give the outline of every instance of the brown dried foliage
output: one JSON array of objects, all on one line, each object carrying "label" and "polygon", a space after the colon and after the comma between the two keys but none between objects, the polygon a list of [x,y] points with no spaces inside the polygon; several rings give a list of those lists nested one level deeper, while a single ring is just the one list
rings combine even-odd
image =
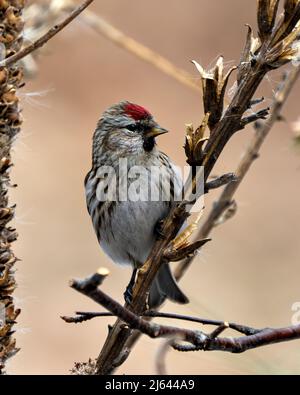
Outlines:
[{"label": "brown dried foliage", "polygon": [[[0,71],[0,307],[5,310],[5,320],[0,325],[0,374],[3,373],[4,367],[6,360],[18,351],[15,340],[13,336],[13,326],[21,310],[15,307],[13,297],[13,293],[16,287],[16,283],[14,275],[14,265],[18,261],[11,248],[11,243],[15,241],[17,237],[16,230],[9,225],[10,221],[14,218],[15,206],[9,206],[8,195],[8,189],[10,186],[10,179],[9,172],[12,165],[11,158],[11,147],[15,137],[19,132],[22,121],[18,99],[16,91],[22,84],[22,71],[18,66],[14,65],[8,68],[1,68]],[[18,52],[22,44],[22,35],[23,25],[22,12],[25,0],[10,0],[12,1],[0,0],[0,49],[2,60]]]}]

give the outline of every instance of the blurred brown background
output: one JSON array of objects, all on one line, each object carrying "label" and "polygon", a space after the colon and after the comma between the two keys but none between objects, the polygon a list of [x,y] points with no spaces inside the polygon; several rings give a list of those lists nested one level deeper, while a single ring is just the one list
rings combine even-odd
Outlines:
[{"label": "blurred brown background", "polygon": [[[89,357],[96,357],[107,334],[107,326],[113,319],[98,319],[85,324],[69,325],[60,320],[59,315],[71,315],[75,310],[94,311],[99,306],[68,288],[68,280],[73,277],[87,276],[101,266],[108,266],[112,273],[102,287],[120,302],[130,275],[130,269],[115,267],[105,256],[98,246],[85,206],[83,179],[91,164],[91,138],[97,119],[107,106],[122,99],[128,99],[149,108],[161,125],[171,130],[171,134],[162,137],[159,142],[161,148],[179,164],[184,165],[183,143],[185,123],[199,123],[203,114],[200,95],[114,45],[77,20],[54,39],[39,60],[38,78],[29,81],[22,93],[24,127],[14,148],[15,167],[11,177],[19,186],[12,194],[12,201],[18,204],[16,226],[20,235],[14,249],[22,261],[18,263],[18,278],[17,303],[22,309],[16,335],[21,351],[9,364],[8,371],[12,374],[67,374],[75,361],[87,361]],[[293,313],[290,306],[300,300],[299,238],[300,226],[299,198],[300,194],[299,182],[300,156],[292,146],[292,134],[289,123],[278,123],[263,148],[261,157],[256,163],[237,194],[239,209],[234,219],[214,231],[212,242],[207,245],[182,282],[182,287],[192,300],[188,306],[180,307],[170,303],[163,308],[168,311],[234,321],[258,327],[290,325]],[[155,50],[192,74],[200,84],[199,77],[188,60],[196,59],[205,66],[212,65],[218,55],[223,54],[229,65],[237,63],[245,37],[245,22],[255,27],[256,2],[252,0],[151,0],[98,0],[90,8],[126,33]],[[292,342],[259,349],[240,355],[220,353],[200,353],[181,354],[171,350],[167,357],[168,372],[175,374],[230,374],[299,373],[300,342]],[[155,357],[160,341],[143,338],[118,373],[155,374]],[[215,173],[233,171],[253,133],[249,127],[233,139],[224,153]],[[288,121],[295,121],[299,114],[299,84],[288,101],[284,115]],[[262,90],[268,104],[280,76],[271,74]],[[206,207],[218,196],[218,191],[206,199]],[[33,97],[28,93],[42,93]]]}]

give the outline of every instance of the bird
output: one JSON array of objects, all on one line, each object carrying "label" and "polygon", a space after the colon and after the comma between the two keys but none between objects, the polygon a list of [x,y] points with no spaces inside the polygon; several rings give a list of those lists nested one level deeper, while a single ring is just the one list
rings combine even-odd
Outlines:
[{"label": "bird", "polygon": [[[157,238],[162,236],[160,230],[163,219],[168,215],[176,197],[180,195],[183,183],[180,172],[167,155],[157,148],[156,138],[168,132],[155,121],[152,114],[144,107],[129,101],[123,100],[104,111],[98,122],[93,136],[92,153],[92,166],[85,178],[85,191],[87,208],[100,246],[114,263],[122,265],[130,265],[133,269],[131,278],[124,294],[126,303],[130,303],[138,269],[144,264]],[[174,278],[168,263],[163,263],[151,285],[148,300],[148,306],[153,309],[159,306],[167,299],[180,304],[185,304],[189,302],[188,298],[180,289]],[[135,190],[136,178],[129,178],[128,174],[137,168],[145,175]]]}]

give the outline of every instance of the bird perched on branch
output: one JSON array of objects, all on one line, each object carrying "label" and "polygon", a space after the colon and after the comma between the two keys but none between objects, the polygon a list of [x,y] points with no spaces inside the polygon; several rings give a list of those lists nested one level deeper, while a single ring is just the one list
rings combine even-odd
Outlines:
[{"label": "bird perched on branch", "polygon": [[[100,245],[106,254],[117,264],[128,264],[132,266],[133,272],[131,279],[124,294],[126,302],[130,302],[137,270],[141,267],[146,260],[158,235],[158,225],[168,214],[174,201],[174,197],[180,195],[182,188],[182,181],[180,173],[172,163],[167,155],[157,149],[155,141],[156,137],[167,132],[154,119],[150,112],[138,105],[126,101],[122,101],[106,110],[98,122],[93,138],[92,167],[85,179],[85,186],[87,206]],[[167,298],[175,302],[183,304],[189,301],[179,288],[171,272],[169,265],[165,262],[158,272],[150,288],[148,303],[151,308],[157,307]]]}]

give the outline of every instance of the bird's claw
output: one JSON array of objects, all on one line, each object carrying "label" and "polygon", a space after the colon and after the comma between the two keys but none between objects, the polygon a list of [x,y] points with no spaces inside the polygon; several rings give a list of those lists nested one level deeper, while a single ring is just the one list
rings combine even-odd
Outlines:
[{"label": "bird's claw", "polygon": [[133,291],[132,286],[127,286],[127,287],[123,295],[124,295],[124,299],[127,304],[131,304],[133,296]]}]

